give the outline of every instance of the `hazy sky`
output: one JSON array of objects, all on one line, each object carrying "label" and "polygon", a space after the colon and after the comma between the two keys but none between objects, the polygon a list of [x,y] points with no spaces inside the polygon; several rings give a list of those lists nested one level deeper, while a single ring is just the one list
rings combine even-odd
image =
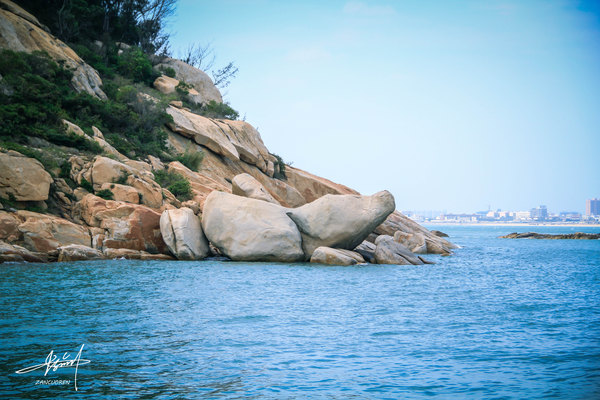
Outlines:
[{"label": "hazy sky", "polygon": [[600,2],[546,0],[510,1],[359,1],[181,0],[171,25],[173,50],[186,47],[187,43],[213,43],[219,66],[233,59],[239,68],[239,75],[225,91],[225,99],[259,130],[267,147],[297,167],[347,185],[367,195],[386,188],[394,194],[398,209],[469,212],[492,208],[524,211],[543,203],[553,212],[568,210],[584,211],[586,198],[600,197]]}]

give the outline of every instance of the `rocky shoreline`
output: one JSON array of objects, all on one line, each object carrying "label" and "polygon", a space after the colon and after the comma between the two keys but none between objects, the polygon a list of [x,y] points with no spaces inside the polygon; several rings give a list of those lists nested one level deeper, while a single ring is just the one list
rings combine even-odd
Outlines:
[{"label": "rocky shoreline", "polygon": [[542,234],[533,232],[519,233],[514,232],[507,235],[501,236],[498,238],[509,239],[562,239],[585,240],[595,240],[600,239],[600,234],[594,234],[578,232],[571,234]]},{"label": "rocky shoreline", "polygon": [[[26,152],[0,148],[0,261],[46,262],[103,259],[180,260],[199,260],[216,255],[239,261],[317,262],[326,264],[349,265],[366,262],[385,264],[422,264],[428,262],[420,256],[429,253],[449,255],[456,246],[396,211],[394,198],[387,190],[365,197],[352,189],[293,167],[284,165],[281,159],[269,152],[256,129],[245,121],[204,117],[183,106],[182,101],[171,101],[164,111],[173,119],[164,126],[168,146],[173,155],[201,155],[203,159],[200,169],[194,170],[178,161],[162,160],[151,155],[122,154],[109,143],[112,132],[103,132],[94,125],[87,132],[72,121],[62,120],[67,132],[100,146],[102,155],[93,155],[71,147],[52,145],[40,138],[31,138],[26,149],[41,153],[52,147],[63,156],[60,167],[47,167]],[[64,43],[51,35],[33,16],[7,0],[0,1],[0,44],[0,48],[23,52],[45,51],[52,59],[74,67],[73,89],[106,100],[99,74]],[[168,68],[175,77],[160,76],[154,82],[155,95],[174,93],[182,82],[188,87],[188,100],[197,104],[223,101],[220,92],[204,72],[182,62],[166,57],[156,67],[158,72]],[[176,176],[187,185],[190,194],[186,199],[178,198],[174,186],[163,185],[158,176]],[[158,104],[158,99],[139,91],[136,101]],[[2,87],[10,94],[10,87]]]}]

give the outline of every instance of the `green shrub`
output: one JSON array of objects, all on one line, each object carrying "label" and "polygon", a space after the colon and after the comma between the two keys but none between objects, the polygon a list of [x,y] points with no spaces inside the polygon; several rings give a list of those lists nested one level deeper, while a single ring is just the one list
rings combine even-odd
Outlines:
[{"label": "green shrub", "polygon": [[200,151],[195,151],[189,148],[184,152],[184,153],[175,157],[175,160],[180,162],[188,168],[193,171],[197,172],[203,160],[204,156],[204,152]]},{"label": "green shrub", "polygon": [[191,186],[189,181],[185,177],[178,173],[164,170],[160,171],[154,171],[155,181],[158,183],[164,188],[168,189],[178,200],[183,201],[190,200],[192,197]]},{"label": "green shrub", "polygon": [[67,161],[64,161],[60,166],[60,172],[59,177],[65,179],[70,179],[71,163]]},{"label": "green shrub", "polygon": [[112,200],[114,199],[114,195],[112,191],[109,189],[103,189],[101,190],[100,190],[95,193],[97,196],[102,198],[106,200]]},{"label": "green shrub", "polygon": [[114,182],[114,183],[119,184],[126,184],[129,174],[127,171],[122,171],[119,177],[120,178],[115,179]]},{"label": "green shrub", "polygon": [[84,178],[82,178],[80,183],[80,187],[91,193],[94,193],[93,185],[86,179]]},{"label": "green shrub", "polygon": [[286,164],[280,156],[276,154],[270,153],[270,154],[276,158],[276,160],[274,164],[274,173],[273,177],[276,179],[282,180],[286,180],[287,179],[286,172]]},{"label": "green shrub", "polygon": [[239,117],[239,113],[231,107],[226,103],[218,103],[213,100],[203,105],[199,112],[202,115],[209,118],[219,118],[226,119],[235,120]]},{"label": "green shrub", "polygon": [[183,95],[187,95],[189,94],[189,90],[193,88],[193,86],[189,84],[188,84],[182,80],[182,81],[179,82],[175,89],[176,89],[177,92]]},{"label": "green shrub", "polygon": [[175,78],[176,74],[176,71],[171,67],[167,67],[161,69],[164,74],[169,77],[174,78]]},{"label": "green shrub", "polygon": [[131,47],[123,52],[118,58],[117,67],[118,72],[124,76],[130,78],[135,82],[144,82],[150,86],[159,75],[159,74],[154,71],[152,64],[148,56],[138,47]]}]

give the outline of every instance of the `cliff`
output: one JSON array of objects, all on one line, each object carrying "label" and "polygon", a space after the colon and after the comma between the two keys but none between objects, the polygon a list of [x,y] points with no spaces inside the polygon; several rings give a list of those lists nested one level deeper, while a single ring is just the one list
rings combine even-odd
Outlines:
[{"label": "cliff", "polygon": [[[208,224],[205,215],[231,200],[211,201],[213,210],[206,210],[207,198],[214,192],[233,193],[230,216],[242,207],[263,212],[262,201],[272,204],[262,219],[292,217],[292,230],[298,230],[299,252],[295,260],[309,259],[316,248],[307,249],[306,242],[326,247],[316,259],[323,262],[342,259],[351,264],[363,258],[343,253],[328,253],[327,246],[357,251],[374,262],[377,248],[391,245],[382,239],[391,238],[396,245],[419,254],[434,253],[448,255],[454,246],[393,209],[393,198],[386,197],[385,206],[373,206],[373,198],[362,196],[353,189],[284,164],[281,159],[269,152],[256,129],[247,122],[199,115],[207,106],[222,103],[221,94],[206,74],[178,60],[163,58],[153,66],[155,72],[170,72],[155,79],[152,88],[129,95],[129,108],[141,114],[157,108],[168,117],[158,130],[166,148],[153,154],[143,154],[139,146],[148,146],[147,141],[129,139],[118,132],[77,125],[78,113],[62,115],[62,128],[72,143],[84,143],[84,147],[72,147],[51,136],[28,135],[21,144],[12,144],[4,136],[0,152],[0,196],[3,200],[0,213],[0,260],[48,261],[122,257],[143,259],[198,258],[196,253],[229,255],[226,245],[217,245],[224,232],[213,232],[222,222],[213,224],[207,241],[202,231]],[[72,71],[71,87],[77,92],[86,93],[100,101],[108,102],[99,73],[79,57],[71,48],[54,37],[31,15],[8,0],[0,0],[0,48],[29,53],[41,50]],[[339,222],[357,215],[367,206],[375,209],[367,221],[359,218],[346,228],[362,232],[347,238],[340,231],[325,241],[323,231],[327,228],[311,226],[303,228],[292,214],[302,215],[307,204],[326,198],[328,203],[322,206],[341,212]],[[0,78],[2,93],[8,100],[16,89]],[[308,220],[324,212],[322,208],[310,206]],[[199,237],[206,241],[205,250],[197,250],[203,245],[193,242]],[[344,205],[359,201],[357,208],[344,210]],[[55,161],[43,164],[38,160],[53,156]],[[325,195],[349,195],[331,200]],[[180,95],[181,100],[165,100],[176,94]],[[234,225],[242,222],[227,219],[227,224]],[[116,96],[124,97],[122,87]],[[380,253],[380,260],[391,260]]]}]

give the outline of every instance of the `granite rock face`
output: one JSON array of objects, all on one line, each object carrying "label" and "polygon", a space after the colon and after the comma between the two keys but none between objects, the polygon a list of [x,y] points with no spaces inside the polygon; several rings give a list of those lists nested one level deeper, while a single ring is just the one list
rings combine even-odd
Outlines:
[{"label": "granite rock face", "polygon": [[210,254],[209,244],[203,232],[199,218],[194,213],[192,209],[183,207],[178,209],[165,210],[162,214],[160,220],[160,229],[162,237],[170,251],[178,260],[200,260],[206,257]]},{"label": "granite rock face", "polygon": [[359,253],[348,250],[340,249],[335,249],[327,247],[318,247],[313,253],[310,259],[310,263],[316,263],[330,265],[336,265],[347,266],[365,263],[364,258]]},{"label": "granite rock face", "polygon": [[296,224],[302,234],[302,244],[305,254],[311,255],[317,247],[321,246],[352,250],[360,244],[377,226],[381,224],[394,209],[395,205],[393,196],[388,191],[383,191],[370,196],[346,195],[326,195],[306,205],[288,211],[288,215]]},{"label": "granite rock face", "polygon": [[250,175],[246,173],[242,174],[236,175],[232,181],[232,193],[236,195],[256,199],[279,205],[278,201],[274,199],[272,195],[265,189],[263,185]]},{"label": "granite rock face", "polygon": [[413,265],[420,265],[424,264],[423,261],[404,246],[394,240],[391,236],[386,235],[382,235],[377,238],[376,242],[375,258],[378,264]]},{"label": "granite rock face", "polygon": [[14,151],[9,151],[5,153],[0,153],[0,196],[4,198],[8,198],[12,196],[18,201],[43,201],[48,199],[50,185],[53,181],[49,173],[45,171],[43,165],[35,159],[26,157],[19,153]]},{"label": "granite rock face", "polygon": [[303,260],[305,256],[301,246],[302,240],[299,231],[294,223],[286,214],[286,209],[278,205],[258,200],[246,198],[226,193],[214,191],[208,196],[204,205],[202,225],[207,238],[220,252],[235,261],[268,261],[291,262]]}]

